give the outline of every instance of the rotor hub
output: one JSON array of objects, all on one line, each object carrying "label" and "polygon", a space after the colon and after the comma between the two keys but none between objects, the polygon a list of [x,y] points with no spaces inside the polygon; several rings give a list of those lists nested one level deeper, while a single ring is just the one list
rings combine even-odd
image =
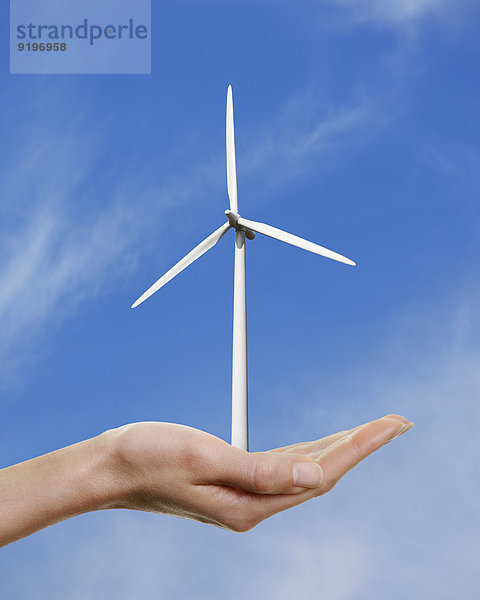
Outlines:
[{"label": "rotor hub", "polygon": [[240,219],[240,215],[235,212],[230,210],[226,210],[225,213],[230,225],[236,230],[245,232],[247,239],[253,240],[255,237],[255,232],[247,227],[242,226],[238,224],[238,220]]}]

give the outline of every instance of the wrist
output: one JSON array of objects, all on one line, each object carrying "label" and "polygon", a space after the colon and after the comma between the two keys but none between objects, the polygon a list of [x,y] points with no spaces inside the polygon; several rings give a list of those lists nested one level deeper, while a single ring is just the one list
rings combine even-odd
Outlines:
[{"label": "wrist", "polygon": [[9,543],[55,523],[86,512],[110,507],[115,501],[118,488],[112,475],[112,453],[109,435],[101,435],[4,469],[0,473],[0,512],[2,516],[0,523],[0,546]]},{"label": "wrist", "polygon": [[97,487],[96,498],[97,509],[126,508],[132,508],[145,488],[149,478],[144,465],[145,453],[139,445],[135,430],[135,423],[106,431],[97,437],[95,441],[99,457],[98,464],[99,475],[97,477],[102,483]]},{"label": "wrist", "polygon": [[120,494],[120,483],[117,475],[114,438],[112,439],[111,431],[105,431],[104,433],[73,446],[70,448],[78,448],[75,461],[72,490],[79,499],[78,514],[98,510],[114,507]]}]

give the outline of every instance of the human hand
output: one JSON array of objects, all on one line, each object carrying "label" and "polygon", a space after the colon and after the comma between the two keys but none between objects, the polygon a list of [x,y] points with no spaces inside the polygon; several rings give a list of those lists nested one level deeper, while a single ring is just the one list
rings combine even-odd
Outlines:
[{"label": "human hand", "polygon": [[101,508],[124,508],[162,513],[195,520],[238,532],[248,531],[268,517],[330,491],[345,474],[370,454],[398,435],[411,428],[413,424],[400,415],[389,415],[350,430],[337,433],[315,441],[296,444],[264,452],[245,452],[208,433],[178,424],[151,422],[135,423],[105,432],[111,451],[111,476],[114,488],[113,500]]},{"label": "human hand", "polygon": [[399,415],[389,415],[375,421],[315,441],[296,444],[264,452],[245,452],[212,435],[183,425],[154,422],[135,423],[105,432],[98,436],[21,463],[0,470],[0,546],[5,545],[59,521],[90,511],[111,508],[124,508],[162,513],[195,520],[239,532],[248,531],[266,518],[327,492],[351,469],[367,456],[414,425]]}]

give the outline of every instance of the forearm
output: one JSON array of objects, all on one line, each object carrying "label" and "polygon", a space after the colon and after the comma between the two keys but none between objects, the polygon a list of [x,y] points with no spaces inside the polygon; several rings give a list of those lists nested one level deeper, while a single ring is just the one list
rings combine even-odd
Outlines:
[{"label": "forearm", "polygon": [[103,508],[108,508],[115,498],[115,486],[111,466],[110,438],[104,434],[99,436],[4,469],[0,471],[0,547],[62,520],[86,512]]}]

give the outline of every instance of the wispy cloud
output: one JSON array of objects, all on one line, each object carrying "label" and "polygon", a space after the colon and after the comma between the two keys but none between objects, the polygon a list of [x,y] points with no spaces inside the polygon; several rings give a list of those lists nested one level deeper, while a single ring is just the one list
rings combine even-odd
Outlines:
[{"label": "wispy cloud", "polygon": [[[480,323],[477,309],[479,292],[471,289],[463,298],[443,299],[441,306],[416,307],[397,315],[392,335],[364,356],[364,365],[341,386],[341,396],[336,392],[337,384],[322,390],[322,396],[329,395],[337,409],[329,415],[317,408],[322,405],[321,397],[305,409],[304,422],[311,424],[317,414],[319,428],[332,421],[345,427],[362,421],[367,413],[371,418],[392,412],[400,412],[418,423],[405,439],[400,439],[373,458],[371,467],[362,466],[345,485],[355,497],[356,513],[362,514],[367,528],[366,547],[390,548],[377,557],[376,588],[388,590],[389,565],[395,564],[395,573],[404,573],[402,593],[388,593],[393,598],[416,595],[423,598],[449,598],[456,595],[466,599],[475,598],[478,588],[478,572],[475,561],[480,551],[479,541],[470,528],[480,517],[478,503],[473,500],[480,492],[476,471],[479,457],[477,434],[480,423],[480,349],[479,345]],[[387,504],[382,507],[376,505],[377,496]],[[312,381],[311,396],[316,399]],[[457,547],[459,552],[451,553],[451,547]]]},{"label": "wispy cloud", "polygon": [[385,125],[381,105],[374,96],[363,93],[354,94],[354,98],[338,106],[324,100],[315,90],[309,89],[291,98],[287,104],[278,111],[265,126],[254,132],[248,142],[248,146],[240,149],[248,159],[243,161],[240,152],[239,167],[246,179],[245,183],[255,190],[256,195],[265,195],[314,169],[326,172],[338,163],[341,153],[369,142],[374,135]]},{"label": "wispy cloud", "polygon": [[[11,160],[3,166],[2,179],[0,287],[0,358],[4,377],[30,353],[35,355],[38,336],[44,326],[57,326],[65,315],[69,314],[85,300],[110,289],[109,283],[123,269],[128,272],[128,248],[142,224],[131,213],[125,200],[99,203],[97,211],[88,210],[88,199],[91,192],[89,184],[102,148],[95,134],[82,126],[85,122],[72,123],[65,114],[60,121],[62,133],[51,131],[43,120],[31,127],[21,128],[21,140],[26,159],[15,155],[19,148],[13,146]],[[52,116],[53,121],[57,126],[59,121]]]},{"label": "wispy cloud", "polygon": [[[111,289],[112,283],[123,269],[128,272],[128,255],[125,251],[131,239],[128,218],[114,210],[102,214],[92,224],[73,227],[65,221],[60,213],[52,209],[37,210],[35,215],[12,237],[0,271],[2,283],[0,294],[0,321],[2,325],[2,337],[0,347],[4,368],[7,360],[11,365],[18,360],[25,349],[25,345],[18,346],[16,342],[35,342],[40,328],[46,325],[58,325],[64,317],[86,300]],[[123,252],[125,257],[120,263],[117,259]]]},{"label": "wispy cloud", "polygon": [[434,170],[437,176],[442,178],[453,197],[456,201],[460,200],[462,204],[469,204],[473,207],[477,207],[477,199],[480,182],[480,154],[473,145],[462,143],[441,143],[436,141],[424,148],[421,158],[426,165]]},{"label": "wispy cloud", "polygon": [[152,166],[148,174],[133,172],[122,173],[112,164],[100,170],[104,153],[108,151],[105,132],[108,126],[90,126],[85,114],[72,123],[68,113],[61,115],[47,115],[32,127],[21,127],[22,151],[15,156],[17,148],[13,146],[11,159],[2,165],[2,198],[0,228],[0,360],[3,383],[17,372],[17,368],[27,357],[37,355],[39,340],[43,337],[42,346],[48,346],[46,331],[55,331],[66,316],[74,314],[89,301],[124,285],[139,258],[152,242],[153,233],[162,215],[182,204],[193,194],[209,185],[210,164],[204,164],[192,169],[188,184],[177,185],[175,177],[160,184]]},{"label": "wispy cloud", "polygon": [[[366,23],[397,26],[411,24],[425,17],[441,16],[446,10],[458,8],[460,4],[468,4],[469,0],[339,0],[300,0],[294,7],[297,14],[300,4],[310,20],[313,15],[313,11],[322,11],[322,17],[330,24],[335,23],[339,26],[347,26],[358,25]],[[278,7],[282,3],[272,0],[263,1]],[[294,6],[290,3],[283,2],[289,8]],[[203,0],[207,2],[218,2],[218,0]],[[240,0],[231,0],[236,3]]]},{"label": "wispy cloud", "polygon": [[393,23],[403,23],[414,20],[429,14],[433,14],[441,10],[452,1],[450,0],[326,0],[325,4],[329,4],[348,9],[358,21],[379,21]]}]

